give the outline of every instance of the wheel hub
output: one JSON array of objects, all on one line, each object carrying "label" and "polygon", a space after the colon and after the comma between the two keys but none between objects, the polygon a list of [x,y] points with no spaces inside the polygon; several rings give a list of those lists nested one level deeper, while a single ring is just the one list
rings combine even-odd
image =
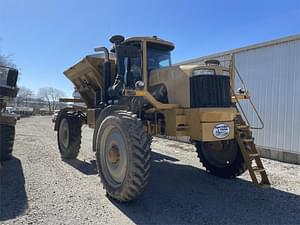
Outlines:
[{"label": "wheel hub", "polygon": [[100,158],[102,167],[102,171],[107,181],[111,185],[116,187],[121,185],[124,180],[126,176],[128,159],[127,157],[126,142],[124,136],[120,130],[112,125],[110,125],[104,129],[104,131],[101,136],[100,146],[98,147],[103,150],[100,153]]},{"label": "wheel hub", "polygon": [[112,146],[108,151],[108,161],[113,164],[118,164],[118,163],[120,160],[120,152],[117,146],[113,145],[115,146]]}]

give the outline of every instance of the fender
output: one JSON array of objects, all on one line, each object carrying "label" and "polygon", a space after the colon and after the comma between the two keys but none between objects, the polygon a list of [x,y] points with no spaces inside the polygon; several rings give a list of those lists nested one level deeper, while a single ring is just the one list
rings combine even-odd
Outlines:
[{"label": "fender", "polygon": [[96,135],[101,124],[104,119],[108,116],[114,111],[121,110],[129,110],[129,107],[124,105],[110,105],[108,106],[102,110],[101,111],[96,121],[96,122],[93,135],[93,146],[92,148],[93,152],[96,152]]},{"label": "fender", "polygon": [[70,113],[68,114],[73,114],[78,116],[79,117],[81,121],[81,125],[85,124],[87,123],[87,119],[83,112],[81,111],[69,111],[71,110],[67,108],[65,109],[61,109],[57,116],[56,121],[55,119],[54,131],[58,131],[60,122],[64,116],[64,115]]}]

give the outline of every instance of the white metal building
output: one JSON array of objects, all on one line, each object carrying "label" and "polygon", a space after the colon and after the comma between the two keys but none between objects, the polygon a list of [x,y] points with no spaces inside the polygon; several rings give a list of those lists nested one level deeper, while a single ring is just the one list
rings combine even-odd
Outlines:
[{"label": "white metal building", "polygon": [[[194,63],[200,63],[209,58],[219,59],[220,61],[230,59],[233,53],[235,56],[235,64],[248,87],[251,97],[262,117],[265,124],[264,130],[254,130],[253,132],[256,142],[260,149],[262,155],[266,157],[288,162],[300,163],[300,34],[288,37],[266,42],[224,52],[186,61],[179,64]],[[245,110],[251,123],[255,124],[259,123],[250,105],[245,105]],[[237,81],[235,88],[240,87]]]}]

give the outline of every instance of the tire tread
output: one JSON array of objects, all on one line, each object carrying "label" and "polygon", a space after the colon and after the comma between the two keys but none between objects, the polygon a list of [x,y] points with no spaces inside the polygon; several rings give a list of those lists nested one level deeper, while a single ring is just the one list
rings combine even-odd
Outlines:
[{"label": "tire tread", "polygon": [[2,162],[11,159],[12,155],[13,148],[15,136],[15,126],[8,125],[4,124],[0,124],[0,162]]},{"label": "tire tread", "polygon": [[[81,141],[81,123],[79,118],[75,115],[67,113],[64,114],[66,115],[63,115],[62,119],[65,118],[67,119],[69,125],[70,135],[70,145],[67,149],[63,149],[60,145],[59,141],[58,141],[58,145],[61,155],[62,159],[76,159],[80,151]],[[59,132],[58,130],[57,135],[58,140],[59,140]]]},{"label": "tire tread", "polygon": [[196,150],[201,163],[206,169],[206,171],[216,176],[229,179],[232,179],[242,174],[246,171],[246,166],[239,148],[238,149],[238,153],[236,159],[235,159],[233,164],[227,168],[218,168],[211,164],[208,159],[207,160],[205,156],[203,153],[204,150],[201,145],[201,142],[196,142]]},{"label": "tire tread", "polygon": [[[122,202],[130,201],[136,199],[144,190],[148,182],[151,160],[151,136],[144,131],[142,122],[137,116],[137,115],[129,111],[123,110],[118,110],[113,113],[113,116],[119,119],[126,129],[129,138],[128,142],[130,147],[132,148],[127,150],[131,151],[132,158],[130,162],[127,162],[132,169],[128,173],[125,180],[122,184],[120,189],[114,189],[109,185],[104,176],[101,170],[100,160],[97,157],[97,161],[99,173],[104,188],[107,192],[109,196],[115,200]],[[101,124],[98,123],[105,121],[103,120],[96,124],[95,131],[99,129]],[[94,138],[96,138],[95,133],[94,134]]]}]

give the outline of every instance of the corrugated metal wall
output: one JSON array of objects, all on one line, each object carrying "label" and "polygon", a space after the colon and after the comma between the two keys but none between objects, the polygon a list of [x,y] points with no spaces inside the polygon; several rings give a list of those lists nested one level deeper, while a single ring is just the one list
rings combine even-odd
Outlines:
[{"label": "corrugated metal wall", "polygon": [[[242,52],[236,53],[236,66],[246,83],[248,87],[253,100],[259,111],[265,123],[265,129],[253,132],[257,145],[268,148],[291,152],[300,153],[300,40],[296,40],[266,47],[259,48]],[[258,122],[253,111],[249,105],[244,104],[248,117],[254,124]],[[237,82],[236,88],[240,85]]]},{"label": "corrugated metal wall", "polygon": [[[246,84],[254,102],[264,121],[265,125],[264,130],[254,130],[253,133],[257,145],[269,149],[300,154],[300,41],[298,36],[297,39],[285,42],[273,43],[264,47],[254,45],[253,47],[247,47],[237,50],[228,51],[223,54],[221,53],[188,61],[183,63],[201,63],[208,58],[214,58],[220,60],[222,65],[228,67],[231,57],[231,53],[235,53],[236,66]],[[247,116],[253,125],[259,125],[259,124],[254,112],[246,100],[243,105]],[[240,82],[236,79],[235,89],[241,87]]]}]

